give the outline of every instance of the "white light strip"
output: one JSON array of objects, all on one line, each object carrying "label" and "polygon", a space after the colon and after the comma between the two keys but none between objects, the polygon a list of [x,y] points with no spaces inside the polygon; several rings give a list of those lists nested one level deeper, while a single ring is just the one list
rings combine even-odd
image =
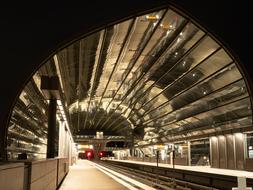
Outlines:
[{"label": "white light strip", "polygon": [[66,121],[65,120],[66,127],[67,125],[67,130],[69,131],[70,137],[72,142],[74,142],[72,134],[69,128],[68,122]]},{"label": "white light strip", "polygon": [[57,55],[54,55],[53,58],[55,63],[57,75],[59,76],[60,86],[61,84],[61,88],[63,91],[63,86],[61,72],[60,72],[58,60]]},{"label": "white light strip", "polygon": [[[157,189],[148,186],[140,182],[130,178],[126,176],[114,171],[102,166],[92,162],[90,162],[92,165],[98,169],[99,169],[105,173],[103,170],[105,170],[117,176],[126,180],[127,181],[128,181],[133,184],[146,190],[155,190]],[[137,188],[132,187],[135,189]]]},{"label": "white light strip", "polygon": [[[70,137],[72,142],[74,142],[73,137],[71,132],[67,121],[66,116],[65,110],[64,110],[62,105],[63,105],[61,101],[62,100],[57,100],[57,104],[60,110],[60,112],[62,116],[64,119],[65,124],[67,128],[68,133],[69,131]],[[58,115],[57,114],[57,118],[60,123],[60,119]]]}]

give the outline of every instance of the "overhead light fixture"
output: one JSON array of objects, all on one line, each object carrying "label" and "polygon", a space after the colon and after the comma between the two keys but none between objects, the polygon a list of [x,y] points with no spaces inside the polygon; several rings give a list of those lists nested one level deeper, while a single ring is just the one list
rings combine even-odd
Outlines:
[{"label": "overhead light fixture", "polygon": [[159,19],[159,15],[146,15],[146,19],[151,21],[155,21]]}]

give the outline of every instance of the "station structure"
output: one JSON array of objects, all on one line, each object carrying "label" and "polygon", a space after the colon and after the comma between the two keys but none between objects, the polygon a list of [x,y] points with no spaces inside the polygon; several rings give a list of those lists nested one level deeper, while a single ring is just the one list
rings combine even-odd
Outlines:
[{"label": "station structure", "polygon": [[[253,185],[253,139],[252,116],[252,84],[250,63],[240,50],[232,49],[222,37],[229,34],[211,31],[206,23],[191,12],[190,4],[164,1],[150,1],[144,6],[144,0],[138,3],[123,1],[123,5],[129,5],[118,18],[115,13],[97,20],[103,24],[88,21],[88,30],[82,30],[70,40],[65,40],[39,62],[23,81],[12,97],[5,98],[13,102],[3,104],[7,111],[1,112],[1,138],[0,189],[79,189],[116,189],[154,189],[251,189]],[[132,174],[127,175],[126,167],[137,175],[128,180]],[[147,180],[151,173],[156,180]],[[148,178],[138,177],[138,171]],[[35,59],[28,59],[27,67]],[[56,16],[49,11],[50,18]],[[108,1],[108,7],[114,3]],[[43,22],[43,18],[34,21]],[[241,27],[238,22],[234,27]],[[30,51],[27,55],[32,54],[32,46]],[[26,61],[21,56],[20,61]],[[104,175],[110,175],[109,180]],[[22,54],[27,50],[21,50]],[[22,66],[22,62],[16,64]],[[91,3],[91,7],[96,7]]]}]

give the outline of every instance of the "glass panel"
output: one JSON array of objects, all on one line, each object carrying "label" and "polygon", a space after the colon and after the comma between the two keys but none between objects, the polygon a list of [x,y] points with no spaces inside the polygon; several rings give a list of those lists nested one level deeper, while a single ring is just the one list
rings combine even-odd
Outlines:
[{"label": "glass panel", "polygon": [[[225,54],[224,50],[220,50],[208,59],[199,65],[192,71],[187,74],[181,79],[174,83],[176,84],[169,88],[168,89],[165,94],[167,98],[168,97],[168,93],[172,94],[173,93],[175,94],[179,92],[187,90],[187,87],[194,87],[194,84],[199,82],[213,74],[222,68],[226,65],[228,65],[232,60]],[[174,107],[170,104],[170,100],[173,102],[177,102],[173,100],[173,97],[175,97],[175,99],[180,99],[175,96],[175,95],[171,98],[168,98],[167,102],[163,101],[167,103],[163,105],[165,106],[159,106],[163,104],[158,105],[160,109],[153,109],[155,110],[151,112],[156,112],[156,117],[160,116],[166,113],[168,113],[167,114],[171,112],[171,106],[172,108]],[[203,95],[207,94],[207,89],[206,92],[203,88]],[[221,64],[215,64],[217,60],[221,61],[219,63]],[[207,71],[204,71],[208,68],[211,68]],[[160,96],[155,99],[154,100],[158,99],[161,97]],[[152,110],[147,110],[149,111],[148,113]]]},{"label": "glass panel", "polygon": [[[175,13],[173,11],[169,10],[166,14],[164,18],[161,23],[161,26],[157,28],[157,29],[147,45],[141,55],[137,61],[137,63],[138,67],[134,67],[132,71],[133,75],[137,78],[141,77],[142,80],[139,81],[137,87],[135,84],[135,89],[141,88],[147,76],[144,78],[143,72],[144,73],[148,72],[153,65],[156,61],[171,43],[175,37],[174,35],[175,31],[179,30],[183,25],[184,21],[186,20]],[[132,81],[129,84],[129,86],[133,86],[133,81],[135,80],[127,79]]]},{"label": "glass panel", "polygon": [[21,92],[20,96],[12,113],[10,122],[8,130],[7,147],[8,157],[9,160],[16,159],[22,159],[45,158],[46,154],[47,120],[46,110],[47,108],[47,104],[42,95],[37,87],[35,82],[32,79],[26,86],[24,90]]},{"label": "glass panel", "polygon": [[[193,68],[196,64],[200,62],[204,59],[214,51],[218,48],[218,46],[212,39],[208,38],[206,38],[193,52],[189,54],[186,59],[191,59],[191,61],[189,69]],[[165,81],[173,81],[174,84],[178,77],[184,74],[184,72],[180,72],[180,70],[172,70],[175,72],[170,73],[169,78]],[[173,90],[170,89],[171,84],[168,84],[163,90],[167,89],[166,97],[171,97],[175,94],[173,94]],[[180,66],[184,68],[186,64],[187,63],[183,61],[182,65]],[[159,99],[158,95],[155,99],[147,103],[152,103],[152,101],[156,101],[156,99]],[[196,73],[192,73],[193,77],[196,77],[194,76],[198,74]],[[189,61],[188,62],[189,64]]]},{"label": "glass panel", "polygon": [[198,165],[205,166],[209,166],[210,164],[210,157],[209,153],[210,149],[209,139],[204,139],[206,140],[191,141],[190,145],[191,157],[191,165],[194,166],[200,166]]},{"label": "glass panel", "polygon": [[[166,77],[166,73],[170,71],[171,68],[177,66],[175,65],[180,58],[178,54],[179,50],[181,55],[182,54],[183,54],[193,46],[189,46],[189,43],[190,44],[194,45],[204,34],[203,32],[198,30],[194,25],[190,24],[189,23],[173,43],[171,47],[167,49],[165,54],[159,59],[157,63],[152,66],[147,76],[148,77],[145,82],[143,82],[144,85],[145,83],[144,89],[141,82],[141,84],[137,85],[137,89],[139,90],[136,90],[134,95],[138,94],[137,98],[141,97],[146,93],[148,97],[149,95],[149,91],[153,85],[158,84],[159,86],[157,87],[161,88],[158,81],[163,81],[161,80],[169,81]],[[153,97],[151,96],[148,98],[150,99]],[[178,56],[173,55],[173,54],[177,54]]]},{"label": "glass panel", "polygon": [[248,158],[253,158],[253,133],[248,133],[247,136],[247,154]]},{"label": "glass panel", "polygon": [[224,122],[233,120],[247,116],[250,116],[252,113],[249,107],[250,103],[250,102],[249,98],[243,98],[243,99],[217,108],[194,116],[186,119],[185,118],[184,122],[176,122],[178,123],[180,127],[175,130],[179,131],[190,130],[192,129],[199,130],[200,127],[211,126],[216,127],[217,124]]},{"label": "glass panel", "polygon": [[118,61],[121,55],[120,54],[122,48],[126,48],[125,46],[123,47],[125,39],[126,41],[127,39],[127,35],[129,30],[131,30],[132,25],[131,25],[133,21],[129,20],[114,26],[114,34],[112,38],[111,43],[109,47],[109,51],[106,58],[105,65],[105,69],[103,74],[105,79],[106,80],[100,80],[100,84],[99,88],[103,88],[102,94],[97,94],[97,96],[101,96],[103,95],[106,97],[111,97],[112,95],[115,91],[115,89],[118,84],[117,73],[117,69],[122,67],[118,67],[119,61]]}]

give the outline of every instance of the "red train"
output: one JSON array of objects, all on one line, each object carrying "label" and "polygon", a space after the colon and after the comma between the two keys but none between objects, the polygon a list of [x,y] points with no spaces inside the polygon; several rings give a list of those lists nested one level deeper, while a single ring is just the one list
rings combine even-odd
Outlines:
[{"label": "red train", "polygon": [[[87,149],[89,150],[85,150],[84,152],[79,152],[78,157],[80,159],[86,159],[90,160],[94,159],[96,155],[95,154],[93,150],[94,149]],[[106,151],[102,150],[104,151],[100,151],[97,156],[99,159],[109,157],[114,157],[114,155],[112,151]]]},{"label": "red train", "polygon": [[78,158],[81,159],[86,159],[90,160],[94,158],[94,153],[93,149],[85,149],[83,152],[79,152],[78,154]]},{"label": "red train", "polygon": [[100,151],[98,156],[100,159],[106,157],[114,157],[114,155],[112,151]]}]

